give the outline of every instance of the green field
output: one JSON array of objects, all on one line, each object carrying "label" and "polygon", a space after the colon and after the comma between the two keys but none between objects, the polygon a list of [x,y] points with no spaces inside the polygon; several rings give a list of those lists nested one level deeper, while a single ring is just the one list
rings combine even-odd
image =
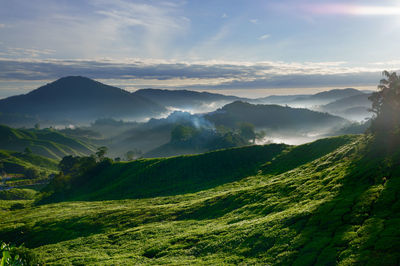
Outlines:
[{"label": "green field", "polygon": [[126,163],[114,163],[95,176],[79,182],[79,187],[73,187],[60,195],[54,194],[49,204],[35,204],[33,200],[0,200],[0,240],[19,245],[24,243],[25,248],[19,248],[22,254],[30,253],[30,258],[40,264],[71,265],[96,264],[109,265],[154,264],[258,264],[293,265],[398,265],[400,261],[400,179],[399,154],[383,152],[370,136],[344,136],[325,139],[299,146],[274,145],[254,146],[217,151],[199,155],[143,160]]}]

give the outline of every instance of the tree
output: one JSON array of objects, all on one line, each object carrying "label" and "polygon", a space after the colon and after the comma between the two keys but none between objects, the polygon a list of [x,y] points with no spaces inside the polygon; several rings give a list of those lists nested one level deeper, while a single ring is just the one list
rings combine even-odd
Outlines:
[{"label": "tree", "polygon": [[74,171],[74,167],[79,161],[79,157],[74,157],[70,155],[62,158],[62,159],[58,165],[59,169],[61,170],[63,174],[68,174],[73,172]]},{"label": "tree", "polygon": [[132,160],[140,158],[143,154],[143,152],[139,149],[133,149],[135,150],[131,150],[126,153],[126,158],[128,161],[132,161]]},{"label": "tree", "polygon": [[38,130],[40,129],[40,124],[38,123],[37,122],[34,126],[35,129]]},{"label": "tree", "polygon": [[100,147],[97,150],[96,155],[99,160],[102,160],[107,152],[108,150],[108,148],[104,146]]},{"label": "tree", "polygon": [[400,126],[400,79],[396,72],[391,73],[387,71],[383,71],[382,75],[386,78],[381,79],[378,87],[378,91],[373,93],[369,98],[372,102],[372,106],[371,111],[375,113],[374,119],[371,125],[371,131],[374,133],[398,133]]},{"label": "tree", "polygon": [[196,129],[190,126],[180,125],[178,125],[174,127],[171,132],[171,142],[182,142],[187,141],[195,135],[197,131],[196,130]]},{"label": "tree", "polygon": [[254,125],[250,123],[244,122],[239,125],[239,131],[241,136],[248,141],[253,141],[251,142],[255,143],[256,136],[255,129]]},{"label": "tree", "polygon": [[27,169],[26,169],[24,174],[26,178],[31,179],[33,179],[39,177],[39,171],[35,168],[29,168]]}]

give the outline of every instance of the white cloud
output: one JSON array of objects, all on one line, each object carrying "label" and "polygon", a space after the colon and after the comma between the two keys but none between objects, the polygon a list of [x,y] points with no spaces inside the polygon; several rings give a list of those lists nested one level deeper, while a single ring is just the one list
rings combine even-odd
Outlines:
[{"label": "white cloud", "polygon": [[269,34],[265,34],[261,36],[260,35],[259,40],[264,40],[270,38],[270,35]]},{"label": "white cloud", "polygon": [[257,19],[250,19],[249,22],[254,24],[258,24],[259,22],[259,20]]},{"label": "white cloud", "polygon": [[0,24],[0,28],[5,28],[7,26],[4,24]]},{"label": "white cloud", "polygon": [[221,16],[221,18],[225,19],[229,17],[228,16],[226,13],[223,13]]}]

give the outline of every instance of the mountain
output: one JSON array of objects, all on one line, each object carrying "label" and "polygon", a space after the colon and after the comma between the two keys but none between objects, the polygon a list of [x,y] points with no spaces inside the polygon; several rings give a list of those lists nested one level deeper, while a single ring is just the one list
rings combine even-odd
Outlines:
[{"label": "mountain", "polygon": [[[307,98],[310,100],[320,100],[331,101],[351,96],[363,94],[364,93],[360,91],[352,88],[348,88],[344,89],[335,89],[318,93],[311,96]],[[302,98],[298,99],[302,101]]]},{"label": "mountain", "polygon": [[228,96],[220,94],[211,93],[205,92],[200,92],[185,90],[173,90],[151,89],[142,89],[133,93],[133,95],[141,96],[150,100],[160,105],[170,107],[187,110],[193,110],[200,112],[212,111],[224,104],[238,100],[243,99],[235,96]]},{"label": "mountain", "polygon": [[0,145],[1,149],[20,152],[24,152],[26,148],[30,149],[32,153],[54,159],[60,159],[67,155],[75,155],[77,156],[88,155],[94,152],[95,148],[94,147],[76,139],[67,136],[54,130],[50,129],[37,130],[35,129],[14,129],[0,124]]},{"label": "mountain", "polygon": [[257,128],[265,128],[274,131],[285,130],[310,132],[315,131],[319,131],[323,129],[342,126],[348,123],[345,119],[325,113],[316,112],[306,109],[286,107],[275,105],[255,105],[239,101],[236,101],[221,108],[214,112],[208,114],[204,117],[216,125],[216,126],[221,125],[231,128],[235,128],[239,123],[246,122],[251,123]]},{"label": "mountain", "polygon": [[23,95],[14,96],[0,100],[0,112],[7,113],[16,113],[39,117],[42,120],[48,120],[60,122],[83,123],[104,117],[139,119],[158,115],[166,110],[163,107],[145,98],[130,93],[121,89],[103,84],[85,77],[75,76],[71,76],[62,78]]},{"label": "mountain", "polygon": [[1,201],[0,224],[0,239],[9,243],[24,243],[24,247],[19,249],[21,256],[28,257],[32,265],[49,265],[53,264],[72,265],[103,264],[131,265],[135,264],[158,265],[198,264],[217,265],[257,264],[270,265],[399,265],[400,236],[399,232],[400,206],[399,155],[382,153],[370,136],[340,136],[298,146],[275,145],[255,146],[212,152],[201,155],[142,160],[109,164],[94,176],[82,178],[79,186],[73,187],[64,202],[36,205],[28,201]]},{"label": "mountain", "polygon": [[344,98],[351,97],[351,96],[360,95],[364,94],[364,92],[351,88],[344,89],[335,89],[314,94],[310,95],[292,95],[274,96],[270,96],[263,98],[257,99],[262,103],[268,103],[285,105],[286,104],[293,107],[312,107],[327,104],[334,101]]},{"label": "mountain", "polygon": [[365,93],[342,98],[340,99],[319,107],[319,110],[341,116],[347,119],[361,121],[372,116],[372,113],[368,111],[372,106],[372,102],[367,98],[372,94],[365,94]]}]

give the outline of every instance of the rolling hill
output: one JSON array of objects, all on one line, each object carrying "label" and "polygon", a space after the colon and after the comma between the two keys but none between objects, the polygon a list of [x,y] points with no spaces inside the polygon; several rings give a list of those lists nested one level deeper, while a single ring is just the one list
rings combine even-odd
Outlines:
[{"label": "rolling hill", "polygon": [[0,124],[0,145],[1,149],[20,152],[24,152],[26,148],[30,149],[32,153],[54,159],[60,159],[67,155],[89,155],[95,150],[93,146],[87,144],[51,129],[44,129],[40,130],[32,129],[14,129]]},{"label": "rolling hill", "polygon": [[48,120],[60,123],[87,123],[98,118],[107,117],[119,118],[140,119],[166,112],[163,107],[145,98],[130,93],[121,89],[103,84],[85,77],[75,76],[71,76],[62,78],[23,95],[14,96],[0,100],[0,112],[6,113],[27,115],[37,117],[44,121]]},{"label": "rolling hill", "polygon": [[[24,242],[26,247],[19,250],[21,254],[30,258],[33,263],[46,264],[257,264],[290,265],[397,265],[400,261],[400,237],[398,224],[400,217],[400,185],[398,159],[398,154],[390,154],[383,152],[370,136],[343,136],[325,139],[299,146],[278,145],[232,149],[193,156],[184,156],[165,159],[140,160],[134,162],[113,164],[69,196],[69,201],[35,206],[29,201],[0,201],[0,239],[19,244]],[[22,209],[12,208],[17,203],[22,204]]]}]

